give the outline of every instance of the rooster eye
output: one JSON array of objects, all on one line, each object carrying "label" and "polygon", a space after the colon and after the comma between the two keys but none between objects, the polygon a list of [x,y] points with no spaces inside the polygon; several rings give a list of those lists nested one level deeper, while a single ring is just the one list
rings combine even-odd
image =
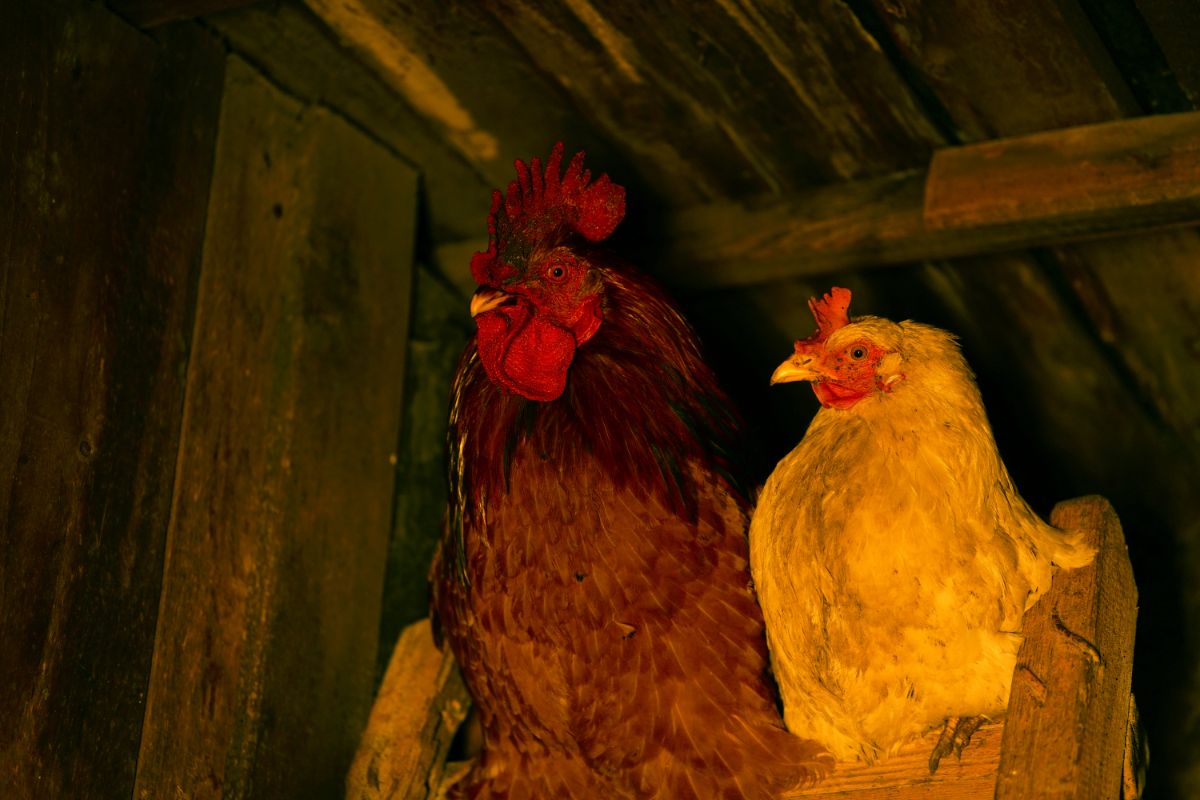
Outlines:
[{"label": "rooster eye", "polygon": [[861,346],[855,346],[849,351],[853,360],[861,360],[866,357],[867,351],[865,347]]},{"label": "rooster eye", "polygon": [[560,265],[556,264],[548,267],[546,274],[548,279],[555,282],[559,282],[563,280],[566,274],[565,268]]}]

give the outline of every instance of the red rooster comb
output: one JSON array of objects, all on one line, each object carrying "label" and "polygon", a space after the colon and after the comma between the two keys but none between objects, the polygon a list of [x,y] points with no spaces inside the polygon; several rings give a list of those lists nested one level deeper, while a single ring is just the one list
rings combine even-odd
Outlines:
[{"label": "red rooster comb", "polygon": [[533,157],[528,168],[522,160],[514,161],[518,178],[509,184],[506,196],[495,190],[488,223],[489,247],[487,251],[475,254],[470,265],[477,284],[499,283],[498,267],[504,267],[499,255],[513,238],[533,240],[563,225],[592,242],[598,242],[608,237],[623,218],[625,209],[625,188],[611,182],[607,174],[602,174],[595,182],[591,182],[591,173],[583,168],[584,151],[579,151],[571,160],[564,175],[559,174],[564,149],[563,142],[558,142],[553,148],[543,173],[539,158]]},{"label": "red rooster comb", "polygon": [[808,305],[818,325],[818,330],[806,339],[796,341],[794,346],[797,353],[803,353],[818,348],[826,341],[833,332],[849,324],[848,310],[852,296],[850,290],[840,287],[834,287],[821,298],[810,298]]}]

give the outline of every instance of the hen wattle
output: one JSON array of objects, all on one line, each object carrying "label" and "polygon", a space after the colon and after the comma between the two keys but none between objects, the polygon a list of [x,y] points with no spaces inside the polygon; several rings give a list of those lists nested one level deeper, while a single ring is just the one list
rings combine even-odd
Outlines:
[{"label": "hen wattle", "polygon": [[624,191],[603,176],[592,183],[579,153],[560,177],[561,144],[545,165],[517,163],[518,180],[493,198],[489,249],[471,262],[479,289],[471,304],[478,332],[463,354],[453,391],[449,438],[452,501],[445,538],[432,574],[435,615],[481,714],[483,753],[450,796],[474,798],[771,798],[817,777],[831,762],[820,746],[785,731],[768,678],[762,619],[750,585],[746,535],[749,507],[734,474],[739,424],[699,354],[694,335],[670,302],[649,281],[598,247],[624,214]]}]

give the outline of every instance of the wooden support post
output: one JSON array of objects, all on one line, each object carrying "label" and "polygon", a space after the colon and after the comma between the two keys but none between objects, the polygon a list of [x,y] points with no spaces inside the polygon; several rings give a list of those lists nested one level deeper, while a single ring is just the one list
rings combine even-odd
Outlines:
[{"label": "wooden support post", "polygon": [[339,792],[371,705],[401,408],[416,208],[416,174],[383,148],[325,109],[304,105],[281,93],[243,60],[228,60],[198,297],[157,630],[134,797],[330,797]]},{"label": "wooden support post", "polygon": [[450,744],[469,707],[470,699],[452,654],[435,648],[429,619],[424,619],[405,628],[396,646],[347,780],[346,800],[424,800],[435,795],[444,775],[443,769]]},{"label": "wooden support post", "polygon": [[1058,505],[1050,519],[1056,527],[1088,531],[1099,551],[1094,562],[1085,568],[1058,571],[1052,589],[1024,617],[1024,641],[1015,671],[997,781],[996,800],[1028,800],[1032,798],[1117,798],[1122,784],[1138,596],[1120,524],[1108,501],[1098,497],[1086,497]]}]

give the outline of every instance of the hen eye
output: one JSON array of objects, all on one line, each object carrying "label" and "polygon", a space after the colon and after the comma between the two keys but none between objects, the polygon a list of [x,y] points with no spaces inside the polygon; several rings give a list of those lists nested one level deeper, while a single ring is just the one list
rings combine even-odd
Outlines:
[{"label": "hen eye", "polygon": [[556,282],[563,280],[566,275],[566,270],[562,265],[556,264],[551,266],[547,270],[546,275],[549,280]]},{"label": "hen eye", "polygon": [[867,356],[867,349],[862,346],[854,346],[850,351],[851,358],[855,360],[861,360]]}]

